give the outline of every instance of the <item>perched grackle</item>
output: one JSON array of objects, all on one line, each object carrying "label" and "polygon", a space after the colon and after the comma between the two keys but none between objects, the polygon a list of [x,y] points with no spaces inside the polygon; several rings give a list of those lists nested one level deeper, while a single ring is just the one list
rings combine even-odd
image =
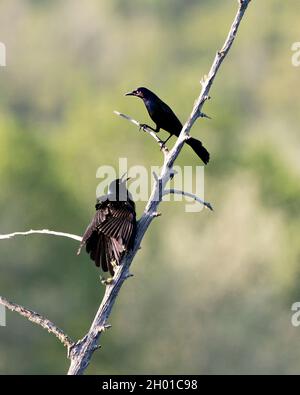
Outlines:
[{"label": "perched grackle", "polygon": [[98,267],[102,267],[103,272],[109,271],[112,276],[114,273],[114,266],[119,264],[125,253],[132,248],[136,233],[136,219],[135,204],[130,193],[125,186],[128,179],[123,179],[123,175],[122,178],[113,181],[109,187],[108,194],[97,199],[96,208],[96,214],[87,228],[84,234],[77,254],[79,255],[83,246],[85,246],[87,252]]},{"label": "perched grackle", "polygon": [[[151,118],[156,125],[156,130],[151,127],[152,131],[159,132],[161,128],[170,133],[170,135],[164,144],[174,135],[178,137],[183,127],[181,123],[175,114],[169,106],[165,103],[156,95],[148,89],[144,87],[140,87],[133,91],[126,94],[126,96],[135,96],[141,98],[143,101]],[[202,160],[206,165],[209,161],[209,152],[205,149],[200,141],[194,138],[190,137],[186,142]],[[142,125],[145,126],[150,126],[146,125]]]}]

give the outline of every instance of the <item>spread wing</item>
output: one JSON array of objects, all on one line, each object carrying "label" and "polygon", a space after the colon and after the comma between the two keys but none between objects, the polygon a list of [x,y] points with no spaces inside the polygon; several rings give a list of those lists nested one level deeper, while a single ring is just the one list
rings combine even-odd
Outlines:
[{"label": "spread wing", "polygon": [[135,210],[131,205],[124,203],[121,208],[119,204],[107,203],[98,209],[94,217],[84,234],[77,254],[79,254],[83,246],[86,246],[86,251],[90,254],[90,258],[95,262],[96,266],[101,266],[103,271],[109,271],[113,275],[114,272],[113,267],[114,264],[118,265],[125,251],[129,249],[134,239],[136,223]]},{"label": "spread wing", "polygon": [[79,249],[77,254],[79,255],[83,246],[86,245],[87,241],[91,238],[94,232],[98,233],[97,232],[97,231],[102,222],[105,221],[106,217],[108,214],[108,210],[98,209],[100,210],[97,210],[94,217],[91,222],[86,229],[82,238]]},{"label": "spread wing", "polygon": [[103,234],[119,241],[123,246],[125,250],[129,247],[130,242],[133,231],[135,227],[135,214],[129,206],[119,209],[111,208],[109,217],[99,225],[99,229]]}]

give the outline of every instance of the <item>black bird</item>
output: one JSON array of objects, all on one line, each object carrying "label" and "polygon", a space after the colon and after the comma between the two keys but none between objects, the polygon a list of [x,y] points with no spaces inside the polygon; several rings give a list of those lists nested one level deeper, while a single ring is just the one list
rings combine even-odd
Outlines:
[{"label": "black bird", "polygon": [[96,213],[90,224],[87,228],[83,236],[77,255],[79,255],[83,246],[85,246],[87,252],[98,267],[102,267],[103,272],[109,271],[113,277],[114,271],[114,266],[119,264],[125,253],[132,248],[136,233],[136,219],[135,204],[130,193],[126,187],[126,182],[129,178],[123,180],[124,174],[120,179],[114,180],[109,186],[108,194],[97,199],[96,208]]},{"label": "black bird", "polygon": [[[151,128],[147,125],[141,125],[148,127],[157,133],[162,129],[163,129],[171,134],[164,143],[164,144],[174,135],[178,137],[181,131],[183,126],[175,114],[169,106],[165,103],[156,95],[148,89],[144,87],[140,87],[133,91],[125,94],[128,96],[134,96],[138,97],[142,99],[151,118],[156,125],[156,129]],[[194,138],[190,137],[186,142],[195,152],[201,159],[206,165],[209,161],[210,156],[209,152],[205,149],[200,141]]]}]

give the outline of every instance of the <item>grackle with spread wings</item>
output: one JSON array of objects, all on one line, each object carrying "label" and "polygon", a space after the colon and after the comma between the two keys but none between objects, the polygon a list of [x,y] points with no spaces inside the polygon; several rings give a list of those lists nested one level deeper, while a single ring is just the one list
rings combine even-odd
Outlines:
[{"label": "grackle with spread wings", "polygon": [[130,193],[126,187],[126,181],[130,178],[124,179],[122,175],[121,179],[114,180],[109,187],[108,194],[97,199],[96,207],[96,213],[90,224],[87,228],[84,234],[77,254],[79,255],[84,245],[91,259],[95,262],[96,266],[101,267],[104,272],[109,271],[112,276],[114,275],[114,266],[119,264],[125,253],[132,248],[136,233],[136,219],[135,204]]}]

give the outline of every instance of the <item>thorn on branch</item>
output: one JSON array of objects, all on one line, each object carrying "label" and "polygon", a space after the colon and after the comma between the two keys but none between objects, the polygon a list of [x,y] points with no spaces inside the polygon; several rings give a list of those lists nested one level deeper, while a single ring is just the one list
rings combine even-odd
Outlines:
[{"label": "thorn on branch", "polygon": [[201,115],[201,109],[206,101],[210,100],[211,98],[211,96],[206,95],[202,97],[200,101],[197,109],[199,115],[199,112]]},{"label": "thorn on branch", "polygon": [[127,279],[135,276],[133,274],[128,272],[125,276],[125,279]]},{"label": "thorn on branch", "polygon": [[105,324],[103,325],[98,327],[95,329],[99,332],[97,333],[104,332],[112,327],[112,325],[110,324]]},{"label": "thorn on branch", "polygon": [[93,347],[93,351],[96,351],[100,349],[101,347],[101,345],[96,345],[94,346]]},{"label": "thorn on branch", "polygon": [[112,284],[114,280],[113,277],[105,278],[105,277],[101,275],[99,276],[100,280],[100,281],[102,284],[108,286],[106,285],[110,285]]},{"label": "thorn on branch", "polygon": [[206,118],[211,120],[213,118],[204,113],[200,111],[199,116],[199,118]]},{"label": "thorn on branch", "polygon": [[204,205],[205,206],[212,211],[214,211],[213,207],[212,206],[209,202],[205,202],[203,203]]},{"label": "thorn on branch", "polygon": [[153,214],[152,212],[152,217],[155,218],[162,216],[162,213],[158,212],[154,212]]}]

